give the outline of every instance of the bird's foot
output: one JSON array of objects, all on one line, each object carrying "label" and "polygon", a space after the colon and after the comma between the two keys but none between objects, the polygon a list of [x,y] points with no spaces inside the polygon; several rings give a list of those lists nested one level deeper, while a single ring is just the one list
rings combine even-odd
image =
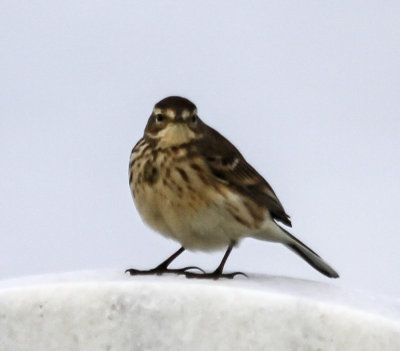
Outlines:
[{"label": "bird's foot", "polygon": [[224,273],[216,271],[215,272],[209,273],[202,273],[186,272],[184,273],[186,277],[186,278],[205,279],[213,279],[215,280],[223,278],[226,279],[232,279],[236,276],[238,275],[242,275],[246,277],[248,277],[245,273],[241,272]]},{"label": "bird's foot", "polygon": [[187,272],[193,269],[196,269],[200,271],[205,274],[205,271],[198,267],[194,266],[189,266],[184,268],[176,269],[169,269],[166,267],[156,267],[152,269],[148,270],[129,269],[125,270],[125,273],[129,273],[131,276],[138,275],[160,275],[169,273],[181,275],[179,274],[186,274],[190,272]]}]

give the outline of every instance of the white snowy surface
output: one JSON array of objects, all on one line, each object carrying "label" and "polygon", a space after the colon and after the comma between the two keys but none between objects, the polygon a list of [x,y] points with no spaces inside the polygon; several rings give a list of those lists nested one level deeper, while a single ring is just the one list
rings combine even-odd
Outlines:
[{"label": "white snowy surface", "polygon": [[370,296],[359,292],[349,291],[326,284],[279,277],[260,276],[238,277],[234,280],[209,281],[189,280],[183,277],[168,276],[156,277],[131,277],[118,272],[82,272],[30,277],[0,282],[0,351],[45,350],[97,351],[160,350],[315,350],[329,351],[334,350],[400,350],[400,307],[398,302]]}]

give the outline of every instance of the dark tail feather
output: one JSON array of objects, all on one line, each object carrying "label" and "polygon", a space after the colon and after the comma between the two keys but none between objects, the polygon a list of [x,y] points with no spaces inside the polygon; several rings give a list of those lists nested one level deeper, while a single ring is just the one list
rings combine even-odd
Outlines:
[{"label": "dark tail feather", "polygon": [[282,228],[281,229],[293,240],[291,240],[283,244],[293,251],[301,257],[313,267],[321,273],[331,278],[338,278],[339,274],[327,263],[317,254],[312,250],[291,234]]}]

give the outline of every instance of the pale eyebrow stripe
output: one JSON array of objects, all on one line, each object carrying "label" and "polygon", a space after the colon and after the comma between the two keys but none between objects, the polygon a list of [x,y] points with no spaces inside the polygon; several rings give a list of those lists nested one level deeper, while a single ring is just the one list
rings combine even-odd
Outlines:
[{"label": "pale eyebrow stripe", "polygon": [[183,109],[182,114],[183,119],[186,119],[190,117],[190,115],[191,115],[189,110],[184,110]]},{"label": "pale eyebrow stripe", "polygon": [[159,108],[154,108],[153,111],[154,114],[162,114],[166,116],[171,119],[174,119],[176,114],[174,110],[173,109],[169,109],[163,110]]},{"label": "pale eyebrow stripe", "polygon": [[167,109],[165,112],[166,116],[170,118],[170,119],[174,119],[176,115],[175,111],[171,109]]},{"label": "pale eyebrow stripe", "polygon": [[183,119],[187,119],[191,117],[192,116],[197,114],[197,109],[191,110],[193,111],[186,109],[182,111],[182,115]]}]

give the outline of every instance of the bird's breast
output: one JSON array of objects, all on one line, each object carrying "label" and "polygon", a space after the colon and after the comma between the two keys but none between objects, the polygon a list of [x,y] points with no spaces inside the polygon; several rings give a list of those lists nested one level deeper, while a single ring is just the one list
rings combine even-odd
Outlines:
[{"label": "bird's breast", "polygon": [[160,150],[155,148],[143,141],[138,143],[132,153],[129,172],[131,189],[135,204],[143,220],[154,229],[164,235],[176,239],[187,248],[200,249],[204,250],[223,247],[245,235],[254,224],[252,216],[239,194],[232,191],[224,184],[216,180],[208,169],[202,158],[188,153],[187,149],[178,147]]},{"label": "bird's breast", "polygon": [[195,214],[212,203],[216,194],[210,194],[209,183],[205,169],[196,158],[189,160],[186,149],[177,147],[164,150],[155,150],[144,142],[138,144],[132,153],[129,172],[131,189],[135,204],[143,220],[155,229],[165,235],[175,237],[178,232],[185,229],[186,224],[194,220]]}]

